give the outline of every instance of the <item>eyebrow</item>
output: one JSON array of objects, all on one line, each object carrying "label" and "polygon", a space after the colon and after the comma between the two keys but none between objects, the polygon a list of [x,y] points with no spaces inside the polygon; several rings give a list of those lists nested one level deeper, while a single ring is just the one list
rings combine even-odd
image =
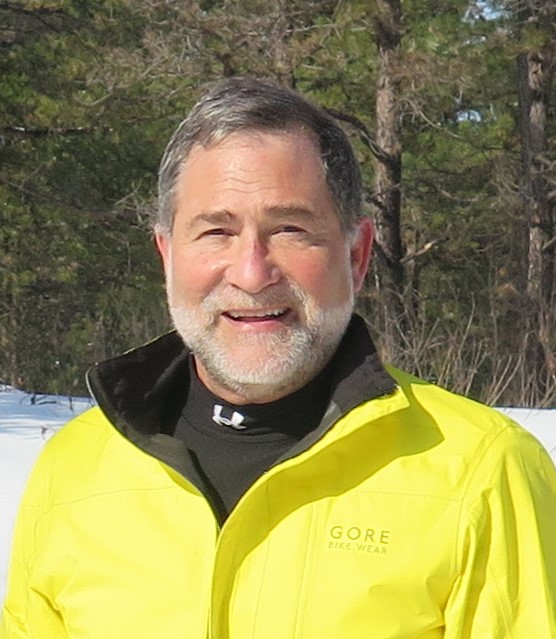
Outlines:
[{"label": "eyebrow", "polygon": [[237,217],[227,210],[218,210],[220,211],[206,212],[201,212],[187,223],[188,229],[204,223],[211,225],[218,225],[229,224]]},{"label": "eyebrow", "polygon": [[[278,220],[295,218],[307,221],[315,221],[318,215],[313,211],[302,206],[278,205],[273,205],[265,209],[265,213],[271,217]],[[189,222],[188,227],[191,228],[204,223],[210,225],[224,225],[232,223],[236,220],[238,216],[228,210],[224,210],[201,212],[197,215]]]},{"label": "eyebrow", "polygon": [[279,219],[284,218],[289,218],[293,217],[308,221],[313,221],[317,219],[317,214],[310,209],[300,206],[278,205],[269,207],[266,211],[271,215]]}]

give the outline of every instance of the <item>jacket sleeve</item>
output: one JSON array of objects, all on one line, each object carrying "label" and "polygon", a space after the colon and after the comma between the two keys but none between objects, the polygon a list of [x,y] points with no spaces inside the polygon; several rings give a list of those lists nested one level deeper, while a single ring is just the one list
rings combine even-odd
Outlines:
[{"label": "jacket sleeve", "polygon": [[49,492],[49,457],[48,444],[41,453],[30,475],[19,508],[15,526],[8,576],[6,597],[0,617],[0,639],[68,639],[61,616],[50,603],[47,597],[35,588],[33,582],[33,569],[35,558],[40,556],[42,549],[40,530],[40,521],[45,511],[46,498]]},{"label": "jacket sleeve", "polygon": [[511,423],[485,450],[470,476],[460,522],[458,546],[459,574],[447,606],[445,639],[509,639],[556,638],[556,470],[548,454],[530,434]]}]

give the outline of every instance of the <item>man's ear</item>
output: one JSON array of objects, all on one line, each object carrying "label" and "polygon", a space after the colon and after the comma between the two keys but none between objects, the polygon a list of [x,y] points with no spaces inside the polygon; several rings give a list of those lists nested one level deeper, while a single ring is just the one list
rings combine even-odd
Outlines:
[{"label": "man's ear", "polygon": [[159,253],[161,257],[165,271],[166,271],[170,262],[171,241],[171,237],[165,234],[160,233],[156,232],[154,236],[156,245]]},{"label": "man's ear", "polygon": [[370,261],[372,247],[374,236],[374,227],[371,219],[365,216],[358,224],[356,228],[356,235],[351,245],[350,252],[351,263],[354,293],[357,293],[361,289]]}]

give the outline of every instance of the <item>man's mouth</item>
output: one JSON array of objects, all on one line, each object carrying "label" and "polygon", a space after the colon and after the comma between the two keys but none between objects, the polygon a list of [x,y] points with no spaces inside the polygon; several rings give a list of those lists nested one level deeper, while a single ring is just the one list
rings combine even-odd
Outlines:
[{"label": "man's mouth", "polygon": [[290,312],[290,308],[282,308],[280,309],[271,309],[257,310],[253,309],[245,310],[231,310],[223,312],[223,315],[229,319],[238,322],[263,322],[268,321],[283,320]]}]

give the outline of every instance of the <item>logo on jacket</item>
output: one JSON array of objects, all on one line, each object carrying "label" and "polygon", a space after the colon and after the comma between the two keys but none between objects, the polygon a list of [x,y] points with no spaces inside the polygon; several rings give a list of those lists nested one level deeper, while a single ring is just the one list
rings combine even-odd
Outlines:
[{"label": "logo on jacket", "polygon": [[245,419],[243,415],[236,411],[233,412],[230,418],[226,417],[222,414],[224,407],[216,403],[213,410],[212,420],[217,424],[221,426],[226,426],[231,427],[237,430],[242,430],[246,428],[246,427],[243,423]]},{"label": "logo on jacket", "polygon": [[387,555],[389,550],[389,546],[391,541],[391,530],[387,529],[371,528],[366,526],[350,525],[333,525],[329,530],[328,549],[337,550],[361,552],[372,554]]}]

